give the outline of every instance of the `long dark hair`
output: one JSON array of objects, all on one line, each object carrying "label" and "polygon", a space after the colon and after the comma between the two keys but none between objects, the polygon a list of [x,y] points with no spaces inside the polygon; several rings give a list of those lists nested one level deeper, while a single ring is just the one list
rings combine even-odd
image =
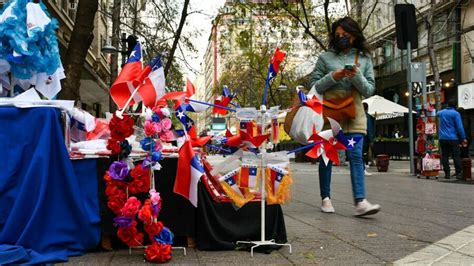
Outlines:
[{"label": "long dark hair", "polygon": [[369,55],[370,50],[366,41],[366,39],[363,34],[362,30],[357,22],[350,17],[346,16],[346,17],[340,19],[336,21],[332,24],[332,28],[329,37],[329,47],[335,49],[338,54],[340,52],[335,44],[336,40],[335,35],[337,27],[341,26],[344,30],[355,38],[353,43],[353,47],[357,49],[365,55]]}]

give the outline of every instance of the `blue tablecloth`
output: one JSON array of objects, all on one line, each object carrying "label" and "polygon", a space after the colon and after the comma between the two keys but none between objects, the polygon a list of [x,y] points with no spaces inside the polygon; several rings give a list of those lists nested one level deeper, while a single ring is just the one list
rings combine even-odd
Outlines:
[{"label": "blue tablecloth", "polygon": [[[0,264],[15,263],[38,263],[66,261],[68,256],[80,255],[85,251],[98,245],[100,238],[100,222],[97,192],[97,181],[94,161],[76,162],[74,167],[69,158],[61,129],[60,112],[53,108],[39,108],[21,109],[10,107],[0,107],[0,252]],[[77,176],[74,171],[75,167],[77,171]]]}]

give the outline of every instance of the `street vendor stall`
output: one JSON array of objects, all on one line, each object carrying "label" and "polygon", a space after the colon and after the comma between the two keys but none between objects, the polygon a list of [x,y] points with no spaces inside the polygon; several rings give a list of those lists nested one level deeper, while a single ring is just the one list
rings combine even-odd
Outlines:
[{"label": "street vendor stall", "polygon": [[0,107],[0,142],[3,146],[0,156],[0,212],[0,264],[19,263],[34,264],[61,261],[67,261],[67,257],[82,254],[98,245],[100,238],[100,220],[97,191],[97,179],[95,173],[74,172],[81,169],[83,165],[78,165],[74,168],[65,145],[61,122],[61,112],[54,108],[32,108]]}]

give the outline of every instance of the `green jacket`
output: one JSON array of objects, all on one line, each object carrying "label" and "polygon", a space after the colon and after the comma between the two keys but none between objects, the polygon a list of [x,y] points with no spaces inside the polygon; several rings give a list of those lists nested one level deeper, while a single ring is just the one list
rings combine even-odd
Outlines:
[{"label": "green jacket", "polygon": [[367,122],[362,103],[362,97],[367,98],[373,94],[375,90],[375,82],[373,70],[373,65],[370,57],[364,55],[359,52],[358,73],[352,78],[344,78],[339,81],[335,81],[332,76],[332,72],[338,69],[342,69],[347,64],[354,64],[357,50],[353,49],[347,54],[342,53],[337,54],[334,49],[329,49],[328,51],[321,54],[318,59],[315,67],[313,71],[310,75],[309,85],[319,93],[323,95],[323,99],[329,99],[344,96],[349,96],[352,92],[352,88],[355,88],[354,98],[356,110],[356,119],[344,121],[340,123],[344,132],[349,133],[357,133],[366,134],[367,126]]}]

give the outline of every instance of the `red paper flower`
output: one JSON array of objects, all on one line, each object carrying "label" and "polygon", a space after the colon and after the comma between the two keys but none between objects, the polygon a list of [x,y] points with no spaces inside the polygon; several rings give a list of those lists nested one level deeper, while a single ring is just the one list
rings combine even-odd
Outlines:
[{"label": "red paper flower", "polygon": [[133,194],[144,193],[148,192],[150,188],[150,169],[143,169],[141,163],[133,168],[130,174],[130,175],[133,179],[133,181],[129,183],[129,193]]},{"label": "red paper flower", "polygon": [[140,210],[141,202],[135,197],[130,197],[126,202],[122,209],[121,208],[121,213],[123,216],[130,217],[134,218],[139,211]]},{"label": "red paper flower", "polygon": [[169,261],[171,258],[171,245],[163,245],[155,242],[154,244],[148,246],[145,250],[145,258],[148,262],[152,262],[163,263]]},{"label": "red paper flower", "polygon": [[114,115],[109,124],[109,126],[111,133],[111,138],[120,141],[122,141],[126,138],[133,134],[134,130],[133,128],[134,124],[134,120],[126,114],[123,114],[123,119],[118,118],[115,114]]},{"label": "red paper flower", "polygon": [[149,178],[150,173],[150,169],[148,168],[144,168],[143,169],[142,164],[138,164],[131,170],[130,175],[132,178],[137,179],[145,178]]},{"label": "red paper flower", "polygon": [[147,178],[143,178],[145,179],[136,179],[131,182],[128,187],[129,189],[129,193],[132,194],[146,193],[150,188],[150,180]]},{"label": "red paper flower", "polygon": [[117,140],[113,138],[109,138],[107,144],[106,148],[111,151],[111,154],[116,155],[114,154],[119,154],[121,152],[120,141]]},{"label": "red paper flower", "polygon": [[121,195],[123,194],[124,196],[126,195],[125,190],[125,185],[121,183],[124,183],[120,181],[113,181],[109,183],[108,182],[106,189],[105,188],[105,193],[109,198],[114,196]]},{"label": "red paper flower", "polygon": [[155,242],[155,236],[159,235],[163,228],[164,227],[162,223],[158,221],[150,224],[145,224],[144,228],[146,233],[147,233],[151,241],[151,242]]},{"label": "red paper flower", "polygon": [[151,200],[149,199],[147,199],[142,207],[139,212],[138,217],[143,223],[148,224],[152,223],[153,219],[153,210],[151,206]]},{"label": "red paper flower", "polygon": [[125,205],[126,201],[126,195],[124,194],[122,195],[120,195],[109,197],[109,202],[108,200],[107,206],[116,214],[120,214],[121,212],[122,207]]},{"label": "red paper flower", "polygon": [[136,229],[137,223],[136,221],[132,221],[132,223],[130,227],[126,228],[119,228],[117,234],[118,237],[126,244],[130,247],[137,247],[143,245],[143,234],[138,232],[137,227]]}]

